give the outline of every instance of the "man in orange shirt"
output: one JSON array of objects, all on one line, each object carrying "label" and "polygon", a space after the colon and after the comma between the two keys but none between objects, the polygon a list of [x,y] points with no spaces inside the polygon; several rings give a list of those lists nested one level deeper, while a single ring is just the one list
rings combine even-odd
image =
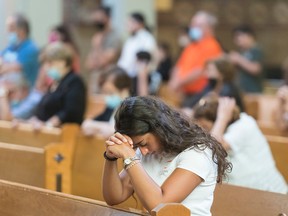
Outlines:
[{"label": "man in orange shirt", "polygon": [[212,59],[218,57],[222,54],[222,49],[217,41],[214,36],[214,28],[218,20],[212,15],[208,13],[203,11],[199,11],[192,17],[190,31],[189,29],[189,34],[193,42],[185,48],[180,57],[173,71],[171,79],[169,83],[170,89],[174,91],[179,91],[185,94],[185,98],[182,105],[185,107],[189,107],[189,103],[195,95],[203,90],[207,84],[207,78],[203,72],[203,68],[207,60]]}]

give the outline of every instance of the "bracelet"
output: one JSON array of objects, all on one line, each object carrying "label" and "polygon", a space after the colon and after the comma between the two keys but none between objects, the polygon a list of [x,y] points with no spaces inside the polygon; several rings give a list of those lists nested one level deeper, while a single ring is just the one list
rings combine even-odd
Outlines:
[{"label": "bracelet", "polygon": [[135,160],[130,164],[126,167],[125,166],[125,170],[127,170],[134,166],[135,165],[141,162],[140,161],[139,159],[137,160]]},{"label": "bracelet", "polygon": [[119,158],[111,158],[107,156],[106,151],[105,151],[103,156],[104,156],[105,159],[109,161],[115,161]]}]

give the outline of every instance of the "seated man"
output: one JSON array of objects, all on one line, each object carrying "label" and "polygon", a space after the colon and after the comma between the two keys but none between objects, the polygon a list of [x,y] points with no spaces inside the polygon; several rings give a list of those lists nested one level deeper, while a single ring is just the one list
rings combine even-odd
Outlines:
[{"label": "seated man", "polygon": [[12,16],[8,17],[7,21],[8,39],[8,46],[4,50],[0,52],[0,72],[2,79],[5,74],[12,73],[22,73],[23,77],[27,80],[30,87],[33,87],[37,76],[39,66],[38,61],[38,57],[39,51],[35,44],[29,37],[30,32],[30,28],[29,23],[25,17],[19,14]]},{"label": "seated man", "polygon": [[8,74],[2,82],[1,84],[0,91],[0,119],[3,120],[12,120],[13,116],[18,117],[19,117],[19,109],[27,96],[29,92],[29,88],[28,84],[25,79],[20,75],[22,74],[18,74],[12,73],[14,74]]},{"label": "seated man", "polygon": [[103,137],[108,137],[114,133],[114,113],[122,101],[123,100],[130,95],[131,83],[131,79],[123,69],[116,67],[108,71],[101,89],[103,94],[105,95],[106,108],[104,112],[98,116],[96,116],[93,120],[89,119],[85,120],[82,126],[82,130],[85,135],[90,136],[95,134],[105,136]]}]

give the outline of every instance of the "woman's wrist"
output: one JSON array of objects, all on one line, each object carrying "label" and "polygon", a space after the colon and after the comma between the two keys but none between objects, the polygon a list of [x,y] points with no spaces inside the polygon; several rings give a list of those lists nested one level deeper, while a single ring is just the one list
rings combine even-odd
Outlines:
[{"label": "woman's wrist", "polygon": [[103,155],[106,160],[111,161],[117,161],[118,158],[114,157],[108,156],[106,150]]}]

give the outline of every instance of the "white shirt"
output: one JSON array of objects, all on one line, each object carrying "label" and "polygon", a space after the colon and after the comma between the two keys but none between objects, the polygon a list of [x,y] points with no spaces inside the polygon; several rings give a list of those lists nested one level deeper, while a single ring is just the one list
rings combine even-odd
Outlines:
[{"label": "white shirt", "polygon": [[212,151],[207,148],[203,151],[201,151],[194,149],[186,150],[176,156],[170,156],[150,154],[142,156],[139,150],[137,153],[141,159],[143,167],[151,178],[160,186],[164,183],[164,182],[171,174],[176,168],[184,169],[194,173],[203,179],[203,180],[186,198],[182,203],[185,206],[190,209],[191,215],[196,216],[211,216],[210,209],[213,202],[213,195],[216,183],[217,175],[217,166],[212,160]]},{"label": "white shirt", "polygon": [[156,43],[154,38],[152,34],[145,29],[140,29],[142,30],[137,31],[135,35],[130,36],[126,41],[122,49],[122,50],[120,58],[118,62],[118,66],[126,70],[129,76],[131,77],[135,77],[137,72],[136,67],[136,54],[140,51],[146,51],[150,53],[152,57],[156,49]]},{"label": "white shirt", "polygon": [[228,127],[224,137],[225,141],[230,145],[231,149],[228,153],[233,166],[232,172],[228,176],[228,183],[235,185],[247,187],[262,190],[281,193],[287,193],[287,185],[284,179],[276,167],[268,142],[258,127],[256,121],[245,113],[240,113],[240,119],[233,123]]}]

